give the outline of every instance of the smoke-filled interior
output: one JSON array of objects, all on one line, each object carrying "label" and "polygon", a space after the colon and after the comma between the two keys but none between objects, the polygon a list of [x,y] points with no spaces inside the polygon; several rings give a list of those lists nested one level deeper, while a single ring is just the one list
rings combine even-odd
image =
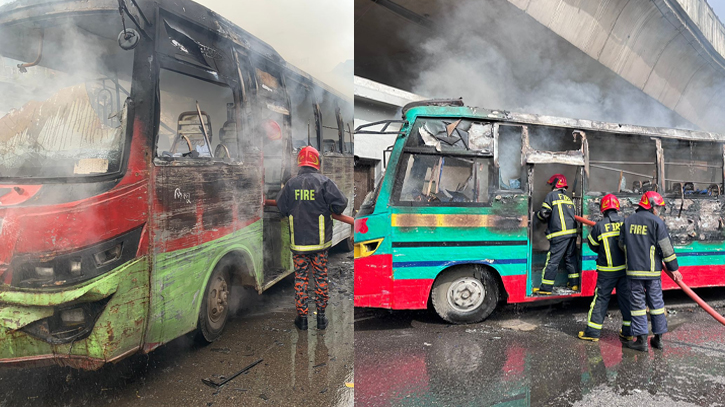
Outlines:
[{"label": "smoke-filled interior", "polygon": [[116,39],[122,28],[117,14],[98,14],[91,16],[61,19],[51,19],[30,23],[21,22],[0,28],[0,57],[10,69],[3,72],[0,81],[0,177],[41,178],[83,176],[119,171],[126,145],[122,110],[125,100],[129,97],[133,54],[119,48]]},{"label": "smoke-filled interior", "polygon": [[525,168],[521,163],[522,139],[521,140],[522,130],[522,126],[499,126],[498,147],[499,175],[499,188],[505,190],[518,190],[523,189],[526,176]]},{"label": "smoke-filled interior", "polygon": [[720,195],[723,181],[723,164],[722,145],[717,143],[697,142],[678,140],[662,140],[662,146],[664,155],[665,175],[665,191],[668,195],[679,196],[684,193],[686,197],[704,197],[716,195]]},{"label": "smoke-filled interior", "polygon": [[654,187],[656,174],[656,146],[655,141],[648,137],[588,132],[587,137],[589,146],[590,168],[588,191],[595,191],[605,193],[618,193],[616,192],[639,194]]},{"label": "smoke-filled interior", "polygon": [[[160,73],[160,118],[159,135],[156,153],[158,157],[168,157],[209,158],[213,152],[217,159],[238,158],[236,123],[234,119],[234,100],[231,88],[162,69]],[[201,125],[197,104],[204,121],[204,126]],[[209,140],[210,146],[206,142],[206,136]]]}]

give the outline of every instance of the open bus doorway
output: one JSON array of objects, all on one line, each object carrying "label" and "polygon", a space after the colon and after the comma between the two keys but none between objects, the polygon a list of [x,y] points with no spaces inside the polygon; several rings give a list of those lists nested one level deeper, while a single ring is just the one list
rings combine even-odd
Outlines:
[{"label": "open bus doorway", "polygon": [[[531,295],[532,289],[541,286],[542,272],[546,263],[546,259],[550,244],[546,236],[547,222],[542,222],[534,214],[541,209],[541,205],[551,188],[546,182],[553,174],[561,174],[565,176],[569,186],[566,193],[574,201],[576,214],[580,215],[582,210],[582,196],[583,167],[573,165],[555,164],[537,164],[531,166],[530,175],[531,179],[529,193],[529,209],[530,217],[529,238],[531,246],[531,253],[529,261],[527,293]],[[561,264],[555,280],[553,295],[572,295],[578,293],[566,288],[568,279],[565,267]],[[576,264],[577,270],[581,273],[581,230],[578,230],[576,235],[577,243],[576,251],[577,255]]]}]

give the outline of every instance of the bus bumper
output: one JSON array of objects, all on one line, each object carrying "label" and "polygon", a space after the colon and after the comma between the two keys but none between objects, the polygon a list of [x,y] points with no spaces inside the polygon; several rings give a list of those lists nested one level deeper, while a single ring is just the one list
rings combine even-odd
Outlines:
[{"label": "bus bumper", "polygon": [[146,257],[141,257],[82,285],[60,291],[26,290],[11,290],[5,287],[0,291],[0,366],[34,366],[55,364],[93,370],[100,368],[103,364],[121,359],[139,349],[143,338],[148,300],[148,270]]},{"label": "bus bumper", "polygon": [[359,307],[366,307],[404,310],[405,309],[426,309],[431,288],[434,280],[430,279],[393,279],[392,254],[381,254],[355,259],[355,266],[354,306]]}]

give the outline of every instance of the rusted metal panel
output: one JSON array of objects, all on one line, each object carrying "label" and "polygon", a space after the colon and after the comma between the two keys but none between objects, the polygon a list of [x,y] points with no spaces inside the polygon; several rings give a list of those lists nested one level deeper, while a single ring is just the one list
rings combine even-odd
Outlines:
[{"label": "rusted metal panel", "polygon": [[524,216],[520,216],[510,217],[494,215],[474,215],[452,214],[393,214],[391,217],[391,226],[404,228],[423,227],[431,227],[474,228],[496,227],[502,223],[514,223],[520,227],[526,227],[528,223],[528,217]]}]

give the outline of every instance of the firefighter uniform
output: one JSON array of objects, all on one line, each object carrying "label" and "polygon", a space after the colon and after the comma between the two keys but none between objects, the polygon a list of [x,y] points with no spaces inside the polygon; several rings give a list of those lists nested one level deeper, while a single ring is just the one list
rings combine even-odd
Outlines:
[{"label": "firefighter uniform", "polygon": [[548,226],[546,232],[546,237],[550,242],[550,246],[543,272],[541,285],[538,291],[540,293],[551,293],[561,261],[564,260],[567,269],[569,285],[576,291],[580,284],[580,276],[576,264],[576,241],[575,208],[571,199],[567,196],[564,187],[553,190],[547,194],[540,210],[536,215],[541,221],[548,221]]},{"label": "firefighter uniform", "polygon": [[332,245],[333,226],[331,213],[341,214],[347,206],[348,200],[332,180],[319,173],[319,153],[313,147],[304,147],[298,157],[299,172],[297,176],[288,181],[278,195],[277,205],[282,215],[289,217],[290,243],[295,269],[295,297],[298,316],[296,323],[300,329],[307,329],[308,274],[312,271],[316,284],[316,302],[318,317],[318,328],[323,329],[327,322],[324,315],[328,300],[327,251]]},{"label": "firefighter uniform", "polygon": [[625,220],[617,212],[620,202],[612,195],[607,195],[602,200],[602,208],[605,213],[603,218],[593,226],[588,238],[588,244],[591,250],[598,254],[596,262],[597,280],[594,296],[587,319],[587,326],[584,332],[578,336],[582,339],[595,340],[599,338],[613,289],[617,289],[617,298],[622,317],[622,330],[620,334],[623,337],[631,337],[631,320],[629,300],[630,292],[627,278],[624,252],[619,247],[618,243],[621,226]]},{"label": "firefighter uniform", "polygon": [[659,217],[640,206],[636,212],[625,220],[620,235],[620,246],[624,249],[627,267],[626,272],[630,285],[631,293],[630,297],[631,305],[632,334],[636,336],[647,335],[648,331],[646,310],[649,306],[652,325],[652,331],[656,336],[667,332],[667,323],[662,292],[661,277],[663,260],[670,271],[677,271],[678,265],[675,253],[665,224]]}]

